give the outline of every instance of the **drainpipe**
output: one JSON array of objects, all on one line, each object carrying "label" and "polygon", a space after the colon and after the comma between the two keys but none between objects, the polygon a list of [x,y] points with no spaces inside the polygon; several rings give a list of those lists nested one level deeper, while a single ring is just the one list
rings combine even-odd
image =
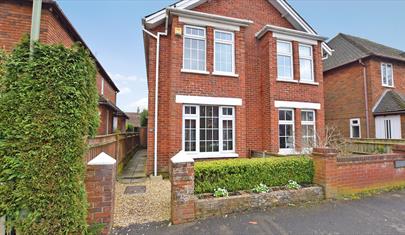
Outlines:
[{"label": "drainpipe", "polygon": [[363,63],[362,59],[358,59],[360,60],[358,62],[362,65],[363,69],[363,76],[364,94],[365,106],[366,124],[366,137],[368,138],[370,137],[369,132],[369,114],[368,97],[367,80],[367,76],[366,67],[365,63]]},{"label": "drainpipe", "polygon": [[32,56],[34,49],[34,42],[38,41],[40,36],[40,22],[42,10],[42,0],[33,0],[32,13],[31,27],[30,42],[30,53]]},{"label": "drainpipe", "polygon": [[158,94],[159,88],[158,84],[159,80],[159,69],[160,47],[160,37],[163,36],[167,36],[168,28],[168,13],[166,13],[166,17],[165,30],[164,32],[158,32],[157,35],[156,35],[149,31],[143,26],[142,30],[146,33],[151,36],[157,40],[156,47],[155,78],[155,92],[154,119],[154,171],[153,175],[157,177],[157,145],[158,123]]}]

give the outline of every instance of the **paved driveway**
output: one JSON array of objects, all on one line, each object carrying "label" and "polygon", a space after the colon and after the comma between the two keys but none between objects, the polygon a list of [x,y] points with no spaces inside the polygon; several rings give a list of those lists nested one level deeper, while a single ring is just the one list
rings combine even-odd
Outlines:
[{"label": "paved driveway", "polygon": [[386,193],[358,200],[342,201],[329,201],[318,204],[306,205],[297,207],[279,208],[270,209],[266,211],[253,211],[239,214],[235,214],[224,217],[212,218],[205,220],[182,225],[168,226],[168,223],[156,223],[141,225],[134,225],[124,228],[113,230],[113,234],[188,234],[192,235],[201,234],[219,234],[223,235],[230,234],[316,234],[405,234],[405,190],[403,191]]}]

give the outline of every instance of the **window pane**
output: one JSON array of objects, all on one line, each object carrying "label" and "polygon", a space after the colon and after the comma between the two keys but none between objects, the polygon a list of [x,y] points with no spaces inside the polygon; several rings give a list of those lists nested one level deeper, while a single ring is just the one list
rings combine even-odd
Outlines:
[{"label": "window pane", "polygon": [[215,34],[215,39],[223,40],[228,41],[232,41],[232,33],[220,32],[216,31]]},{"label": "window pane", "polygon": [[312,47],[306,46],[300,46],[299,49],[299,56],[302,57],[312,57]]},{"label": "window pane", "polygon": [[278,41],[277,44],[277,52],[280,53],[286,53],[290,54],[291,52],[291,45],[290,43]]},{"label": "window pane", "polygon": [[233,72],[232,70],[233,65],[232,54],[233,53],[231,44],[225,44],[217,42],[215,44],[215,71],[226,72]]},{"label": "window pane", "polygon": [[285,121],[286,120],[292,120],[292,115],[293,117],[292,111],[285,111],[286,115]]},{"label": "window pane", "polygon": [[277,67],[278,77],[284,79],[292,79],[292,68],[291,66],[292,58],[291,56],[279,55],[277,57]]},{"label": "window pane", "polygon": [[184,41],[185,39],[184,47],[183,64],[183,68],[185,69],[198,70],[202,71],[205,70],[205,57],[206,51],[205,44],[205,40],[203,39],[187,38],[187,36],[185,36]]},{"label": "window pane", "polygon": [[312,61],[308,59],[300,59],[300,79],[303,80],[309,81],[313,81],[312,72],[313,67],[312,65]]},{"label": "window pane", "polygon": [[219,119],[218,115],[219,107],[217,106],[200,106],[200,152],[215,152],[219,151]]},{"label": "window pane", "polygon": [[353,137],[355,138],[359,138],[360,135],[359,132],[360,134],[359,130],[359,126],[353,126],[352,129]]}]

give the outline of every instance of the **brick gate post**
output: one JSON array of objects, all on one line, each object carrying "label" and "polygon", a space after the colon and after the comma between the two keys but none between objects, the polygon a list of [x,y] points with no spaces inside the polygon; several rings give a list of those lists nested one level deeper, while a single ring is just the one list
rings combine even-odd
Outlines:
[{"label": "brick gate post", "polygon": [[173,224],[179,224],[193,221],[195,218],[195,204],[196,198],[194,195],[194,160],[191,158],[186,156],[181,152],[172,158],[170,162],[170,166],[171,194],[171,219]]},{"label": "brick gate post", "polygon": [[327,198],[335,198],[337,195],[336,181],[337,179],[337,154],[338,154],[336,149],[326,148],[314,148],[313,151],[312,156],[314,163],[315,172],[314,179],[314,183],[319,185],[324,188],[325,196]]}]

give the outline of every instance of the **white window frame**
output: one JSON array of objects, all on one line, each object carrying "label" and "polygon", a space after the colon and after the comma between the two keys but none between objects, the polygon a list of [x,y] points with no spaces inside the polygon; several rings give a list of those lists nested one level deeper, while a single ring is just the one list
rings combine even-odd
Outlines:
[{"label": "white window frame", "polygon": [[[361,125],[360,118],[354,118],[350,119],[350,138],[361,138]],[[358,126],[359,128],[359,137],[353,137],[353,127],[355,127]],[[358,124],[354,124],[353,121],[357,121]]]},{"label": "white window frame", "polygon": [[[214,32],[214,72],[212,73],[220,75],[222,74],[225,75],[235,75],[235,64],[236,66],[235,57],[235,37],[234,32],[227,31],[215,29]],[[223,71],[218,71],[216,68],[216,60],[217,62],[215,47],[216,49],[216,43],[232,45],[232,61],[231,66],[232,64],[232,70],[231,72]],[[217,32],[231,34],[232,36],[232,42],[225,40],[216,39],[215,34]]]},{"label": "white window frame", "polygon": [[[277,40],[276,43],[276,58],[277,64],[276,62],[277,69],[278,71],[278,55],[284,56],[288,56],[291,57],[291,64],[290,62],[291,70],[291,77],[279,77],[277,71],[277,80],[284,81],[292,81],[294,80],[294,76],[293,59],[293,46],[291,41],[279,40]],[[278,48],[277,44],[280,42],[283,43],[287,43],[290,45],[291,51],[292,52],[288,53],[279,52],[277,48]]]},{"label": "white window frame", "polygon": [[[317,139],[316,136],[316,114],[315,110],[312,110],[305,109],[301,110],[301,128],[304,125],[313,125],[314,129],[314,137],[313,135],[314,141],[314,147],[316,144]],[[313,121],[303,121],[302,118],[302,112],[312,112],[313,114]],[[303,137],[303,136],[301,136],[301,142]],[[302,133],[300,134],[302,135]]]},{"label": "white window frame", "polygon": [[[200,154],[201,158],[205,156],[210,158],[218,156],[219,157],[229,157],[227,156],[222,156],[217,154],[226,153],[236,153],[236,139],[235,118],[236,114],[235,111],[235,107],[231,106],[212,105],[208,105],[202,104],[203,105],[188,104],[184,104],[182,109],[183,113],[182,124],[182,151],[187,154]],[[200,152],[200,106],[218,106],[218,118],[219,124],[218,128],[219,134],[219,152]],[[196,151],[185,151],[185,119],[191,119],[196,120]],[[233,136],[232,134],[233,150],[223,150],[223,120],[232,120],[232,124]],[[185,106],[190,107],[196,107],[196,114],[185,114]],[[228,115],[223,115],[222,110],[225,108],[232,108],[232,116]],[[237,157],[236,155],[234,156],[231,157]],[[194,157],[198,158],[199,156]]]},{"label": "white window frame", "polygon": [[[382,86],[389,87],[394,87],[394,71],[393,64],[389,63],[381,63],[381,68],[380,66],[381,72],[381,78]],[[384,65],[386,67],[385,71],[387,71],[387,67],[389,66],[391,67],[391,71],[392,85],[389,85],[388,78],[388,76],[387,77],[387,82],[388,83],[384,84],[384,75],[386,75],[388,74],[384,74],[383,69]]]},{"label": "white window frame", "polygon": [[[279,153],[282,154],[293,154],[295,151],[296,144],[295,131],[295,110],[290,108],[280,108],[277,113],[278,117],[278,131],[280,125],[291,125],[292,123],[292,130],[293,144],[293,148],[281,148],[280,143],[280,133],[278,133],[278,137],[277,135],[279,146]],[[292,113],[292,119],[291,121],[281,120],[279,118],[279,112],[281,111],[291,111]]]},{"label": "white window frame", "polygon": [[[195,26],[189,25],[184,25],[183,30],[184,34],[183,39],[183,59],[181,72],[201,73],[207,73],[207,37],[206,28],[202,27]],[[189,69],[185,68],[185,44],[186,38],[192,39],[203,40],[204,40],[205,47],[204,60],[204,68],[203,70],[199,70]],[[195,35],[192,35],[186,34],[186,28],[190,28],[199,29],[204,31],[204,37]]]},{"label": "white window frame", "polygon": [[[300,50],[300,47],[305,47],[310,49],[310,56],[304,56],[299,53],[299,59],[300,65],[301,66],[301,60],[301,59],[308,60],[311,62],[311,80],[308,80],[302,79],[301,72],[301,68],[300,66],[300,81],[303,82],[315,82],[314,75],[314,66],[313,53],[313,49],[312,45],[303,44],[299,44],[299,48]],[[298,53],[299,51],[298,49]]]},{"label": "white window frame", "polygon": [[[194,151],[188,151],[185,153],[195,153],[199,152],[199,133],[200,135],[199,128],[200,121],[199,114],[199,110],[200,110],[198,105],[183,105],[182,111],[183,115],[182,126],[182,150],[185,151],[185,120],[196,120],[196,150]],[[186,114],[185,112],[186,106],[189,107],[195,107],[196,109],[196,114]]]}]

